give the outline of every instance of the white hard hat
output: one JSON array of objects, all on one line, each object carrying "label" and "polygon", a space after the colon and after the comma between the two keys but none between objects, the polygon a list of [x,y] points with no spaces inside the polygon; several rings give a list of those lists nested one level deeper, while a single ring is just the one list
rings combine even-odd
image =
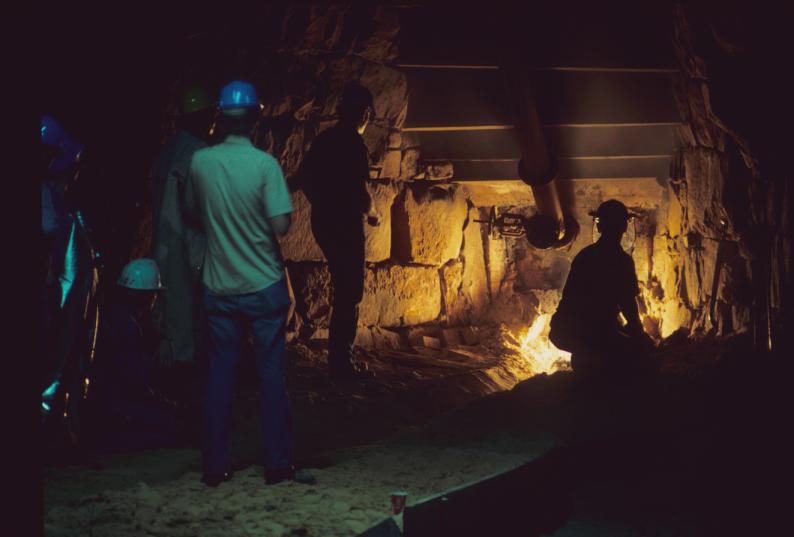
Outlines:
[{"label": "white hard hat", "polygon": [[156,263],[153,259],[145,258],[141,258],[130,261],[124,268],[117,282],[121,286],[131,289],[140,290],[162,290],[166,288],[162,285],[159,269]]}]

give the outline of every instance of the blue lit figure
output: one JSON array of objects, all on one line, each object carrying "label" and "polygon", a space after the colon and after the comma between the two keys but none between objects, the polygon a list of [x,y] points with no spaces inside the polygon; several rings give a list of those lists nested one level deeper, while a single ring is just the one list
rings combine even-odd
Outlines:
[{"label": "blue lit figure", "polygon": [[42,184],[42,230],[46,239],[47,274],[44,291],[45,375],[42,384],[42,415],[44,423],[64,423],[72,439],[76,440],[79,434],[80,407],[89,386],[85,373],[93,357],[99,317],[97,294],[99,281],[97,257],[91,238],[91,233],[81,212],[70,206],[68,195],[69,187],[77,180],[83,146],[68,134],[54,118],[44,116],[41,123],[42,142],[49,155],[48,172]]}]

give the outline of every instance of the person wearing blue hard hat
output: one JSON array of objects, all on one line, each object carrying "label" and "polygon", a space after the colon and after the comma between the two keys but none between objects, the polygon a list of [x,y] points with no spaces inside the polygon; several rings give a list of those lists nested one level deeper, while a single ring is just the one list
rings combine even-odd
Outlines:
[{"label": "person wearing blue hard hat", "polygon": [[225,114],[233,116],[239,116],[244,115],[246,110],[260,108],[260,103],[255,89],[253,85],[247,82],[237,80],[229,83],[222,89],[218,105],[221,111]]},{"label": "person wearing blue hard hat", "polygon": [[153,316],[165,339],[159,354],[161,360],[182,383],[192,381],[201,358],[203,337],[200,330],[198,268],[201,264],[205,242],[201,233],[185,224],[182,212],[183,198],[191,160],[195,152],[206,147],[215,113],[214,103],[205,87],[195,84],[188,84],[180,91],[174,122],[176,131],[165,143],[152,170],[153,218],[152,257],[158,265],[163,279],[170,291],[157,302]]},{"label": "person wearing blue hard hat", "polygon": [[290,301],[278,240],[289,229],[293,207],[280,165],[275,158],[254,146],[250,139],[259,119],[260,107],[256,90],[249,82],[233,81],[222,89],[218,105],[221,113],[218,124],[224,139],[220,144],[196,151],[191,162],[185,198],[185,211],[206,234],[207,246],[202,272],[204,310],[208,327],[208,373],[204,403],[205,431],[203,450],[204,483],[214,487],[229,479],[229,440],[235,367],[240,357],[245,331],[252,333],[261,394],[260,418],[264,444],[265,483],[272,484],[286,480],[309,484],[316,482],[312,475],[293,466],[290,410],[284,375],[285,327]]}]

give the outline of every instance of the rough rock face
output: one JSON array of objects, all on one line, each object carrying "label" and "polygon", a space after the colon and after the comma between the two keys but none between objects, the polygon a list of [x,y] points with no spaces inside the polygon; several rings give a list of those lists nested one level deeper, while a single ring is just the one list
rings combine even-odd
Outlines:
[{"label": "rough rock face", "polygon": [[476,323],[489,302],[488,288],[481,228],[480,224],[474,221],[478,216],[477,208],[471,207],[469,212],[464,232],[463,246],[460,258],[442,267],[442,282],[444,286],[444,300],[448,324],[453,325]]},{"label": "rough rock face", "polygon": [[[389,259],[391,252],[391,206],[397,194],[397,188],[390,183],[370,182],[367,187],[373,202],[373,211],[379,217],[380,225],[376,227],[364,225],[366,261],[371,262],[379,262]],[[292,223],[289,233],[280,241],[283,258],[289,262],[314,261],[325,261],[324,255],[316,242],[311,227],[311,207],[303,192],[292,193],[294,211],[292,215]]]},{"label": "rough rock face", "polygon": [[399,31],[399,20],[396,12],[387,6],[363,3],[351,3],[347,2],[325,3],[292,2],[281,20],[281,41],[294,50],[349,54],[354,54],[375,62],[391,62],[397,58],[397,49],[395,39]]},{"label": "rough rock face", "polygon": [[457,257],[460,252],[463,238],[463,227],[468,211],[464,189],[454,185],[437,185],[418,183],[413,183],[405,189],[403,194],[394,205],[392,224],[393,234],[393,256],[401,262],[439,266]]},{"label": "rough rock face", "polygon": [[375,227],[369,225],[365,225],[365,243],[366,261],[374,263],[390,259],[391,253],[391,240],[392,234],[391,209],[398,192],[396,186],[389,182],[377,182],[371,181],[367,186],[372,201],[373,211],[379,220],[379,225]]},{"label": "rough rock face", "polygon": [[[639,216],[631,248],[641,286],[646,329],[664,338],[682,327],[691,335],[735,333],[750,328],[750,304],[760,296],[751,277],[762,269],[747,260],[769,258],[769,249],[789,252],[780,259],[790,258],[790,242],[775,232],[788,217],[784,210],[787,193],[759,180],[758,164],[747,143],[712,112],[711,85],[704,60],[695,51],[683,10],[676,11],[675,43],[681,75],[677,95],[683,123],[680,134],[680,149],[672,167],[669,186],[635,180],[577,181],[574,188],[576,218],[582,228],[579,236],[569,249],[538,252],[521,240],[487,237],[473,220],[487,216],[488,206],[532,212],[531,192],[520,183],[506,198],[491,186],[477,185],[478,193],[445,182],[454,172],[449,162],[423,163],[416,134],[401,131],[408,105],[406,78],[395,66],[398,19],[394,7],[361,3],[292,3],[273,12],[280,16],[280,46],[248,51],[251,67],[246,75],[261,89],[265,106],[257,144],[278,157],[287,176],[293,176],[315,136],[334,123],[337,99],[347,80],[358,79],[373,91],[377,116],[364,134],[371,161],[369,190],[381,225],[366,228],[367,287],[361,309],[362,341],[390,340],[394,334],[380,329],[436,323],[451,325],[532,317],[540,291],[555,292],[563,286],[573,256],[593,240],[592,219],[587,213],[608,198],[622,199]],[[295,292],[297,316],[315,329],[327,326],[331,279],[310,230],[308,204],[301,193],[293,195],[295,210],[293,228],[281,244]],[[776,265],[767,269],[773,274],[773,302],[782,303],[791,267]]]},{"label": "rough rock face", "polygon": [[461,324],[469,320],[469,312],[466,307],[467,306],[465,298],[462,294],[461,289],[463,274],[463,262],[456,259],[443,266],[440,271],[442,288],[443,288],[443,301],[446,318],[447,323],[451,325]]},{"label": "rough rock face", "polygon": [[[486,271],[490,296],[491,300],[497,300],[500,296],[504,285],[502,285],[506,275],[507,259],[507,248],[506,239],[502,238],[496,238],[490,235],[486,239],[485,254],[486,252]],[[482,211],[479,216],[484,216]]]},{"label": "rough rock face", "polygon": [[661,290],[665,301],[662,326],[676,323],[688,329],[690,336],[700,336],[712,333],[720,335],[746,331],[750,328],[751,286],[751,234],[747,233],[752,187],[755,162],[745,141],[723,123],[711,109],[710,91],[705,62],[694,50],[689,18],[681,7],[675,10],[674,44],[682,75],[675,92],[684,123],[679,133],[680,148],[672,165],[668,217],[660,222],[661,239],[654,249],[654,265],[665,265],[665,273],[658,271]]},{"label": "rough rock face", "polygon": [[469,297],[475,313],[480,311],[487,303],[489,298],[485,268],[485,256],[482,238],[481,224],[475,221],[479,215],[475,207],[470,207],[467,224],[464,230],[464,241],[462,253],[464,264],[462,287],[462,292]]},{"label": "rough rock face", "polygon": [[367,271],[365,283],[365,295],[360,308],[360,324],[387,327],[407,326],[434,321],[438,318],[441,308],[441,288],[438,269],[427,267],[393,265],[375,268]]},{"label": "rough rock face", "polygon": [[[279,17],[280,36],[272,41],[277,47],[246,51],[251,72],[242,74],[259,88],[264,102],[263,117],[255,143],[278,158],[287,177],[292,179],[316,135],[334,124],[338,99],[345,84],[354,79],[372,90],[376,115],[363,135],[370,156],[370,180],[368,188],[380,226],[365,226],[367,271],[365,296],[361,306],[360,324],[367,328],[365,338],[382,340],[385,336],[375,328],[405,326],[438,320],[441,309],[441,285],[438,268],[398,265],[394,260],[393,207],[403,188],[402,180],[413,178],[418,168],[418,143],[410,136],[403,136],[401,129],[407,113],[408,90],[404,74],[392,65],[397,56],[398,15],[394,7],[364,3],[304,3],[296,2],[270,12],[270,18]],[[327,326],[331,309],[331,281],[324,257],[311,232],[310,217],[311,209],[303,193],[293,193],[293,227],[280,243],[295,295],[297,323],[316,336]],[[447,220],[453,237],[446,240],[437,260],[427,263],[438,266],[460,254],[466,211],[465,198],[459,194],[450,194],[454,217]],[[449,203],[434,202],[420,209],[416,207],[427,221],[435,213],[443,216]],[[420,259],[429,258],[428,245],[422,245]],[[441,187],[446,192],[455,188]]]},{"label": "rough rock face", "polygon": [[283,257],[289,261],[324,261],[323,253],[314,238],[311,228],[311,207],[305,195],[301,192],[296,192],[291,195],[294,210],[292,214],[292,223],[289,231],[286,236],[281,239],[280,243]]},{"label": "rough rock face", "polygon": [[331,280],[327,265],[318,263],[291,263],[287,268],[295,298],[296,311],[303,321],[310,323],[316,326],[327,327],[330,319],[331,307]]}]

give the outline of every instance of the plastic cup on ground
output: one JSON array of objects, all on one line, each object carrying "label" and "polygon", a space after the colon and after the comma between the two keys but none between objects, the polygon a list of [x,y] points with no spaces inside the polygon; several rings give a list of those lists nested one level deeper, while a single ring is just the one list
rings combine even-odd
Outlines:
[{"label": "plastic cup on ground", "polygon": [[404,491],[398,491],[391,493],[391,497],[392,515],[398,515],[402,513],[406,505],[408,493]]}]

